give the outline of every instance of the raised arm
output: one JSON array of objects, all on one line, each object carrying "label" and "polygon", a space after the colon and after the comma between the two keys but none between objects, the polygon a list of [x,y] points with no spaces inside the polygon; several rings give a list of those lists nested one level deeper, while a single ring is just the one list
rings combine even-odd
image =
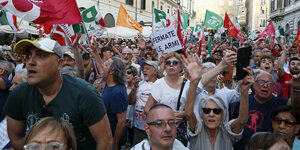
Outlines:
[{"label": "raised arm", "polygon": [[247,68],[243,68],[243,70],[248,72],[248,75],[240,82],[242,82],[239,86],[241,93],[240,108],[240,112],[238,117],[231,125],[231,129],[233,133],[235,133],[239,134],[243,129],[248,120],[248,110],[249,104],[248,95],[249,97],[248,92],[249,88],[251,87],[254,82],[254,77],[251,68],[248,66]]},{"label": "raised arm", "polygon": [[75,39],[72,44],[73,50],[74,52],[75,62],[78,69],[78,77],[84,79],[85,79],[84,68],[83,59],[79,51],[78,45],[80,44],[78,42],[81,36],[81,32],[79,32],[78,34],[77,32]]},{"label": "raised arm", "polygon": [[286,52],[287,52],[285,48],[284,47],[281,53],[281,55],[278,61],[278,76],[279,78],[283,77],[285,70],[284,72],[284,67],[283,67],[286,60],[287,55]]},{"label": "raised arm", "polygon": [[201,80],[201,84],[202,82],[203,86],[205,86],[214,78],[219,74],[225,69],[230,66],[235,64],[237,60],[237,56],[236,52],[230,51],[232,52],[230,52],[224,56],[224,57],[220,63],[214,68],[208,72],[204,74],[203,75]]},{"label": "raised arm", "polygon": [[286,84],[291,85],[289,86],[293,87],[291,98],[289,99],[288,104],[296,107],[300,107],[300,98],[299,100],[300,94],[300,73],[292,76],[292,80],[290,81],[286,81]]},{"label": "raised arm", "polygon": [[128,96],[128,104],[131,105],[135,104],[136,103],[137,95],[136,97],[138,87],[139,87],[140,78],[137,76],[135,76],[133,80],[133,85],[134,85],[131,91]]},{"label": "raised arm", "polygon": [[187,100],[185,104],[185,115],[188,121],[190,129],[190,131],[194,132],[197,123],[197,119],[194,113],[194,105],[195,101],[196,93],[197,86],[201,78],[201,67],[202,65],[200,61],[196,60],[196,58],[188,54],[187,58],[184,58],[182,55],[182,60],[183,64],[190,76],[190,84],[187,97]]},{"label": "raised arm", "polygon": [[100,56],[98,51],[97,42],[94,40],[91,45],[93,53],[94,53],[94,58],[95,56],[97,68],[100,74],[102,71],[102,67],[103,61]]}]

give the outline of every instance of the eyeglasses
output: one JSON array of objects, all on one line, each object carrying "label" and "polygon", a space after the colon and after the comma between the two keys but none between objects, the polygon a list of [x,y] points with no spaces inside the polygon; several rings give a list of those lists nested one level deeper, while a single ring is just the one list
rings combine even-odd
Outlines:
[{"label": "eyeglasses", "polygon": [[274,84],[275,83],[271,81],[257,80],[255,82],[262,86],[266,84],[264,83],[267,83],[267,86],[273,86]]},{"label": "eyeglasses", "polygon": [[202,110],[204,114],[209,114],[212,110],[214,114],[219,114],[223,111],[222,110],[221,108],[212,108],[214,109],[208,108],[202,108]]},{"label": "eyeglasses", "polygon": [[214,55],[223,56],[223,54],[218,52],[215,52]]},{"label": "eyeglasses", "polygon": [[125,55],[129,56],[133,54],[129,53],[122,53],[122,55],[124,55],[125,57]]},{"label": "eyeglasses", "polygon": [[292,127],[297,124],[296,123],[296,122],[289,120],[283,120],[278,118],[274,118],[273,120],[272,118],[273,123],[277,124],[275,125],[280,125],[283,121],[284,123],[287,127]]},{"label": "eyeglasses", "polygon": [[42,144],[43,145],[46,145],[46,150],[62,150],[65,145],[61,143],[57,142],[50,142],[52,143],[45,144],[35,143],[31,143],[24,145],[24,149],[27,150],[42,150],[43,148]]},{"label": "eyeglasses", "polygon": [[48,106],[44,105],[42,108],[42,118],[52,116],[52,112],[50,108]]},{"label": "eyeglasses", "polygon": [[175,66],[177,66],[179,63],[179,61],[174,60],[176,61],[172,61],[168,60],[167,62],[166,60],[166,65],[169,66],[172,64]]},{"label": "eyeglasses", "polygon": [[168,122],[157,120],[159,121],[147,122],[148,125],[153,125],[157,128],[162,129],[166,127],[166,125],[167,123],[169,127],[172,128],[176,128],[178,126],[178,122],[176,120],[172,120],[166,121]]},{"label": "eyeglasses", "polygon": [[134,73],[130,70],[126,72],[128,73],[126,74],[130,74]]}]

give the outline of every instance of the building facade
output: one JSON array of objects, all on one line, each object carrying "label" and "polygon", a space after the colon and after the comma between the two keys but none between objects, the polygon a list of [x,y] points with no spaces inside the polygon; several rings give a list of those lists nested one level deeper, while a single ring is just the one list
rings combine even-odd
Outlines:
[{"label": "building facade", "polygon": [[248,31],[259,30],[261,31],[264,30],[268,23],[270,9],[269,8],[269,0],[246,0],[246,12],[247,10],[246,21],[247,29]]},{"label": "building facade", "polygon": [[152,23],[152,14],[153,8],[159,9],[171,14],[177,13],[177,10],[180,6],[180,8],[184,13],[188,13],[190,14],[190,18],[189,19],[192,23],[195,18],[196,14],[192,7],[194,2],[194,0],[100,0],[76,0],[79,8],[86,8],[95,3],[99,5],[99,8],[107,27],[114,27],[116,23],[118,15],[120,4],[122,4],[132,18],[134,19],[142,25],[149,25],[149,27]]},{"label": "building facade", "polygon": [[270,20],[272,20],[274,25],[274,28],[283,28],[288,41],[291,39],[292,40],[294,39],[296,35],[300,25],[300,0],[271,0],[270,5]]},{"label": "building facade", "polygon": [[196,17],[196,22],[201,24],[204,23],[204,22],[206,11],[207,10],[211,11],[219,15],[223,18],[225,17],[225,12],[226,12],[233,23],[235,21],[235,17],[237,17],[240,25],[242,27],[246,25],[246,15],[245,0],[199,0],[195,1],[195,10],[197,14]]}]

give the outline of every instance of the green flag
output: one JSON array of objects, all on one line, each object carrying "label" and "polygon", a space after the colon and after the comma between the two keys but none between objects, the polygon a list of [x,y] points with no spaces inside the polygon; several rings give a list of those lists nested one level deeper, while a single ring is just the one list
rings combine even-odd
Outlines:
[{"label": "green flag", "polygon": [[280,35],[284,36],[284,28],[280,28],[279,31]]},{"label": "green flag", "polygon": [[223,20],[221,16],[217,15],[217,14],[212,12],[208,10],[206,12],[204,23],[205,26],[212,28],[216,30],[218,30],[218,28],[220,28],[223,24]]},{"label": "green flag", "polygon": [[180,14],[183,19],[183,21],[181,18],[182,22],[182,26],[184,30],[187,29],[188,22],[189,18],[189,14],[181,14],[183,13]]},{"label": "green flag", "polygon": [[211,35],[209,38],[208,51],[208,55],[211,56],[212,56],[211,53],[211,46],[213,41],[213,37]]},{"label": "green flag", "polygon": [[152,16],[153,18],[152,27],[154,31],[157,31],[166,27],[170,26],[173,20],[173,19],[170,14],[167,13],[161,10],[153,8],[153,12]]},{"label": "green flag", "polygon": [[191,28],[191,32],[194,33],[194,31],[195,27],[189,27]]}]

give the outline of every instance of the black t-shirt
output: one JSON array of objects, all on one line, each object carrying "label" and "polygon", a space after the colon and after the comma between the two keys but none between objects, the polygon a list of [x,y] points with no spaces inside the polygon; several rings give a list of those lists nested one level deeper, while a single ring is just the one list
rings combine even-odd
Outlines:
[{"label": "black t-shirt", "polygon": [[[253,95],[249,95],[249,104],[248,121],[244,128],[242,138],[240,141],[235,144],[234,149],[237,150],[244,150],[249,140],[254,133],[259,132],[270,132],[272,131],[272,127],[271,112],[276,108],[281,105],[286,105],[288,100],[287,98],[281,97],[274,97],[273,95],[272,99],[267,102],[263,104],[258,103],[255,99]],[[239,110],[239,101],[236,108],[236,110],[238,110],[233,113],[234,118],[238,116]]]},{"label": "black t-shirt", "polygon": [[[96,123],[102,119],[106,113],[106,109],[104,104],[100,96],[94,87],[90,84],[85,81],[78,78],[74,78],[67,75],[63,75],[63,84],[61,89],[57,95],[46,107],[50,109],[52,113],[52,116],[68,122],[72,125],[76,136],[77,146],[79,150],[84,149],[89,150],[96,149],[96,142],[89,131],[88,127]],[[30,85],[26,82],[18,86],[13,90],[9,96],[6,104],[4,110],[8,116],[16,120],[26,121],[29,127],[32,127],[36,122],[42,118],[42,108],[45,104],[43,97],[36,87]]]}]

